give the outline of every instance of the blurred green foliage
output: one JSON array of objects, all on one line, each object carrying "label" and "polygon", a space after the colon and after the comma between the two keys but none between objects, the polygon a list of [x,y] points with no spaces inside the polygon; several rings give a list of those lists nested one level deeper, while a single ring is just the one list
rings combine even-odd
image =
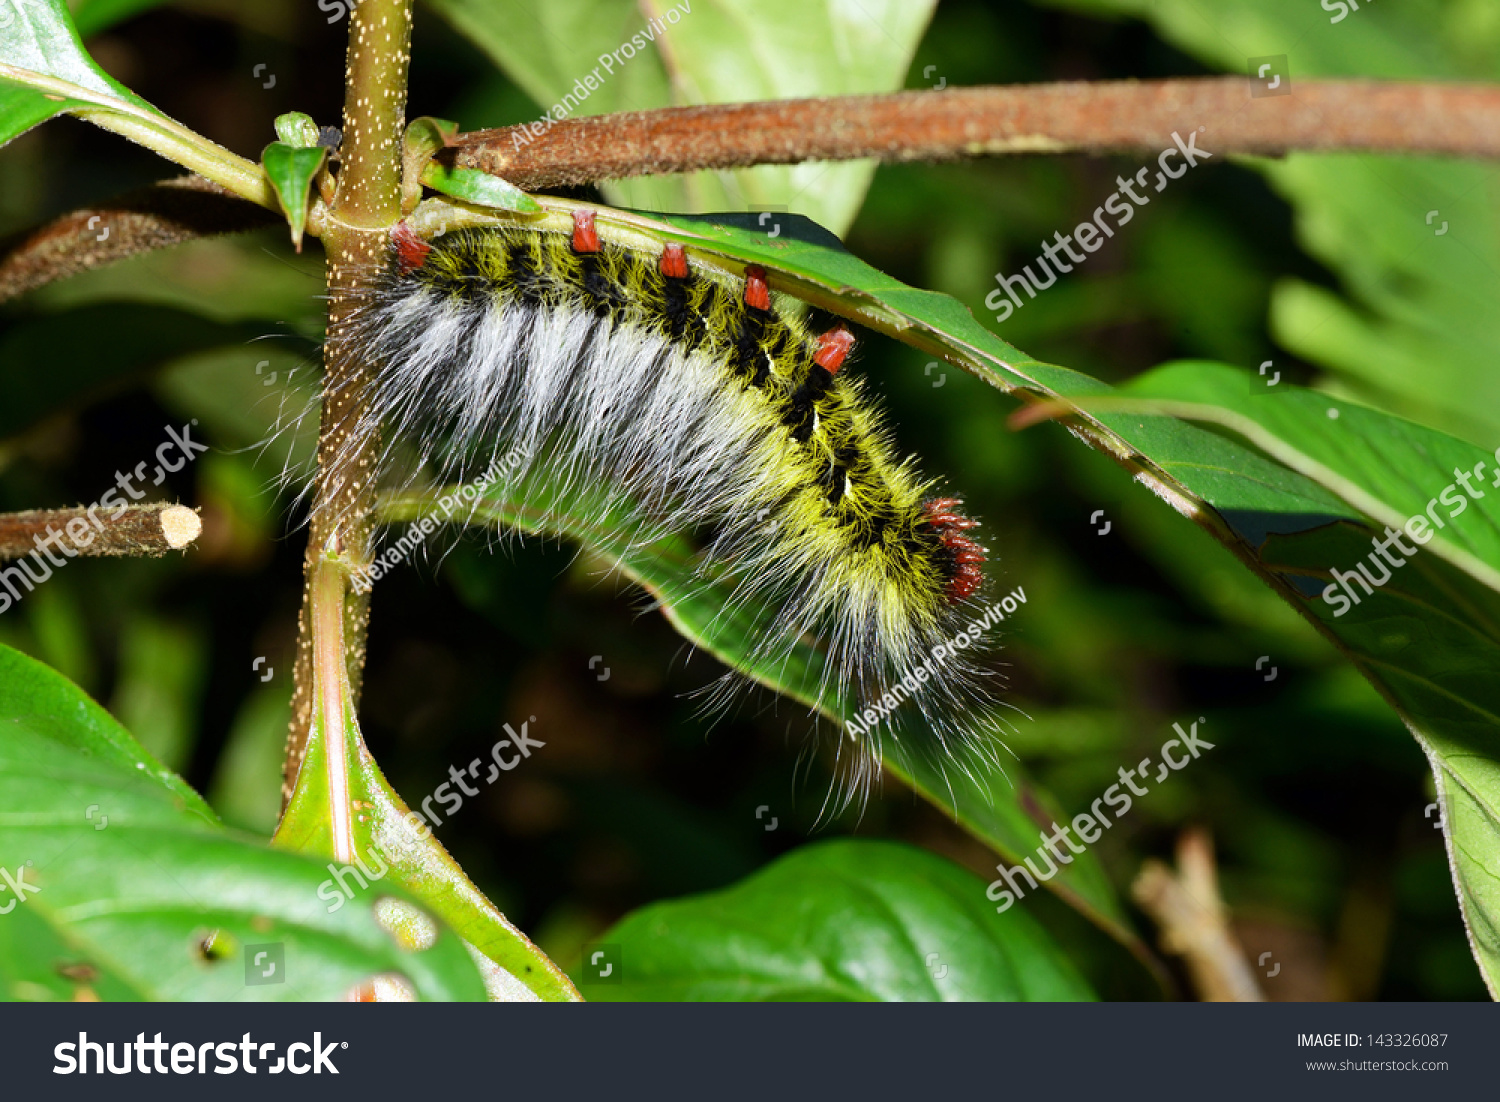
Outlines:
[{"label": "blurred green foliage", "polygon": [[[1000,591],[1024,584],[1029,601],[1003,640],[1016,717],[1007,744],[1066,811],[1081,811],[1184,716],[1207,716],[1218,749],[1142,800],[1095,848],[1122,898],[1145,856],[1166,856],[1185,825],[1212,829],[1225,893],[1251,957],[1270,950],[1282,965],[1270,998],[1480,998],[1485,992],[1465,943],[1420,752],[1378,695],[1304,622],[1210,538],[1055,427],[1007,432],[1011,403],[979,381],[896,343],[869,338],[857,368],[882,396],[898,435],[986,521]],[[196,416],[217,451],[168,479],[167,495],[204,507],[205,534],[191,556],[155,562],[78,561],[0,620],[0,638],[75,678],[238,826],[270,830],[302,572],[296,474],[306,462],[322,302],[318,249],[294,256],[282,231],[157,253],[51,287],[9,307],[0,322],[0,374],[32,411],[0,440],[0,509],[90,502],[157,445],[164,425]],[[397,792],[420,798],[455,764],[486,753],[504,723],[533,715],[547,749],[497,782],[436,833],[481,888],[562,965],[632,908],[674,896],[724,888],[807,840],[827,785],[827,764],[804,756],[799,710],[761,695],[710,728],[700,714],[701,691],[720,675],[630,589],[569,547],[470,538],[401,568],[376,590],[362,718],[370,748]],[[1492,168],[1296,156],[1279,165],[1218,161],[1176,183],[1074,275],[1011,317],[1000,335],[1039,358],[1117,381],[1177,356],[1206,356],[1250,367],[1272,358],[1289,379],[1332,382],[1384,407],[1493,446],[1499,433],[1488,378],[1496,279]],[[292,109],[338,121],[344,27],[291,0],[242,5],[193,0],[153,10],[88,42],[104,69],[169,114],[248,157],[271,139],[270,119]],[[1093,209],[1137,160],[1052,156],[879,169],[846,242],[860,258],[910,283],[946,292],[978,309],[995,276],[1035,257],[1039,242]],[[1241,64],[1190,22],[1194,4],[1088,4],[1088,14],[963,0],[940,4],[910,66],[908,86],[1190,75]],[[1374,9],[1333,28],[1283,4],[1233,4],[1252,57],[1279,30],[1307,72],[1493,77],[1494,30],[1476,3],[1424,4],[1471,30],[1422,46],[1400,9]],[[0,233],[174,171],[149,154],[67,119],[32,132],[0,152]],[[418,13],[410,106],[473,128],[534,120],[544,110],[430,11]],[[845,818],[816,835],[906,840],[993,879],[993,856],[941,814],[889,781],[860,819]],[[1152,997],[1152,980],[1061,903],[1041,895],[1025,900],[1104,997]],[[1452,219],[1458,264],[1434,252],[1422,214],[1449,206],[1471,220]],[[65,335],[54,350],[24,344],[39,323]],[[250,75],[263,62],[278,76],[271,90]],[[1089,518],[1101,508],[1113,529],[1101,538]]]}]

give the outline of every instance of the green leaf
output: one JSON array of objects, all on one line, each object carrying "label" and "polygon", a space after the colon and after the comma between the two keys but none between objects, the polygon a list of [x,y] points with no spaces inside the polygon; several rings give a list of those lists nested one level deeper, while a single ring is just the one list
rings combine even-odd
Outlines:
[{"label": "green leaf", "polygon": [[526,213],[535,212],[541,209],[534,199],[520,189],[498,177],[471,169],[447,166],[429,160],[420,173],[420,182],[437,191],[471,203],[490,208]]},{"label": "green leaf", "polygon": [[[501,495],[498,489],[481,492],[472,503],[457,498],[458,488],[389,498],[382,513],[391,523],[448,518],[440,502],[446,497],[465,501],[463,516],[469,523],[499,525],[527,533],[576,539],[651,593],[674,628],[693,644],[754,681],[799,702],[842,724],[842,703],[820,694],[824,658],[814,645],[802,640],[775,660],[759,655],[754,644],[774,629],[775,611],[745,598],[727,577],[705,585],[693,547],[679,536],[653,537],[636,529],[626,515],[611,511],[603,498],[575,488],[563,497],[558,488],[539,476]],[[1019,765],[1007,766],[1008,776],[991,763],[977,758],[962,772],[916,755],[898,759],[899,738],[889,750],[885,767],[1009,861],[1016,864],[1040,847],[1039,833],[1063,817],[1052,799],[1025,776]],[[1156,964],[1134,933],[1092,851],[1062,869],[1046,886],[1134,954],[1149,969]]]},{"label": "green leaf", "polygon": [[281,142],[298,149],[307,149],[317,146],[320,134],[319,127],[310,116],[302,112],[290,112],[277,117],[274,122],[274,127]]},{"label": "green leaf", "polygon": [[891,843],[844,840],[803,846],[725,891],[648,906],[630,915],[601,937],[589,957],[602,950],[615,966],[611,979],[591,980],[587,966],[577,973],[590,998],[599,1001],[1087,1001],[1096,997],[1040,924],[1018,907],[997,914],[981,880],[949,862],[917,849]]},{"label": "green leaf", "polygon": [[310,194],[314,178],[326,159],[327,150],[320,146],[300,148],[279,141],[267,144],[262,154],[262,163],[277,195],[291,228],[291,237],[296,250],[300,252],[309,206]]},{"label": "green leaf", "polygon": [[[738,275],[751,263],[765,266],[772,286],[957,364],[1005,392],[1035,402],[1089,398],[1100,410],[1072,415],[1067,426],[1081,439],[1133,472],[1137,480],[1214,536],[1353,658],[1357,667],[1396,707],[1424,747],[1436,747],[1443,769],[1492,811],[1500,808],[1500,781],[1480,780],[1500,771],[1495,725],[1500,703],[1490,698],[1500,663],[1491,648],[1500,614],[1489,586],[1450,564],[1466,553],[1486,567],[1496,568],[1482,533],[1465,534],[1463,543],[1437,549],[1418,570],[1409,570],[1342,621],[1316,596],[1328,582],[1331,567],[1349,569],[1370,550],[1361,512],[1312,480],[1227,438],[1169,416],[1110,411],[1098,398],[1110,388],[1084,374],[1038,362],[978,325],[968,308],[948,296],[908,287],[845,252],[832,234],[796,217],[771,241],[744,215],[707,219],[601,210],[595,216],[602,238],[685,243],[693,260]],[[1389,416],[1370,440],[1376,454],[1388,438],[1415,454],[1438,443]],[[1476,940],[1489,917],[1477,914],[1475,899],[1491,903],[1471,877],[1457,884]],[[1475,945],[1491,987],[1500,982],[1500,945]],[[1447,464],[1452,447],[1476,462],[1487,454],[1446,437],[1434,457]],[[547,228],[565,228],[571,203],[547,199]],[[1407,492],[1401,510],[1443,489],[1452,476]],[[1246,374],[1234,382],[1246,399],[1265,390],[1265,381]],[[1500,859],[1500,826],[1474,860]],[[1439,582],[1419,581],[1439,564],[1446,572]],[[1347,478],[1362,486],[1370,471],[1354,470]],[[1350,405],[1328,401],[1323,409],[1337,408],[1342,422]],[[790,677],[782,689],[796,696],[798,683]],[[1399,480],[1406,469],[1398,464],[1388,479]],[[1336,435],[1330,448],[1348,446]]]},{"label": "green leaf", "polygon": [[[502,7],[482,0],[433,0],[434,7],[487,52],[543,110],[567,117],[668,106],[887,92],[901,87],[936,0],[867,0],[855,5],[826,0],[762,0],[751,8],[686,0],[663,0],[647,9],[655,14],[650,24],[639,6],[603,0],[528,0]],[[778,166],[604,183],[603,190],[610,202],[625,207],[693,211],[762,209],[803,213],[842,233],[853,221],[874,173],[873,163]]]},{"label": "green leaf", "polygon": [[258,167],[175,122],[104,73],[87,54],[63,0],[0,0],[0,146],[56,114],[70,113],[121,134],[263,206],[272,207],[274,192]]},{"label": "green leaf", "polygon": [[[430,948],[416,952],[402,948],[377,918],[371,898],[329,913],[320,895],[329,874],[324,867],[223,829],[197,794],[147,754],[107,713],[57,673],[9,648],[0,647],[0,854],[24,901],[6,892],[8,912],[0,917],[0,998],[59,1001],[81,997],[208,1000],[336,1000],[377,975],[401,976],[421,999],[481,999],[484,985],[458,938],[439,928]],[[247,986],[248,948],[278,945],[284,981]],[[199,946],[217,930],[216,953],[204,954]]]},{"label": "green leaf", "polygon": [[[1292,153],[1280,159],[1245,158],[1294,206],[1298,244],[1339,276],[1338,293],[1296,277],[1282,280],[1273,291],[1270,321],[1277,342],[1302,359],[1332,371],[1362,399],[1478,442],[1500,438],[1500,330],[1489,321],[1493,303],[1500,297],[1500,214],[1490,194],[1491,165],[1450,157]],[[1289,55],[1293,98],[1300,79],[1329,78],[1493,82],[1500,79],[1500,30],[1491,5],[1428,1],[1393,5],[1368,17],[1362,8],[1311,5],[1301,0],[1219,0],[1209,21],[1197,0],[1047,0],[1053,6],[1128,14],[1149,21],[1166,40],[1211,65],[1244,75],[1248,56]],[[1213,119],[1203,142],[1212,150]],[[1261,99],[1267,111],[1280,101]]]},{"label": "green leaf", "polygon": [[[388,784],[366,748],[360,732],[344,663],[335,661],[337,685],[324,686],[322,664],[315,662],[312,727],[294,791],[273,843],[288,850],[336,858],[342,867],[355,864],[410,893],[450,926],[478,953],[491,998],[504,1001],[575,1000],[579,997],[565,975],[492,905],[435,838],[428,823],[408,808]],[[342,615],[343,564],[330,558],[319,565],[311,616],[319,623],[315,640],[323,638]],[[432,796],[423,807],[433,818],[442,818],[431,810]],[[338,712],[330,723],[331,701],[338,701]]]},{"label": "green leaf", "polygon": [[[0,0],[0,146],[36,125],[66,111],[121,100],[151,112],[149,106],[102,71],[87,54],[65,4],[58,0]],[[54,78],[51,82],[39,81],[37,77]]]},{"label": "green leaf", "polygon": [[[1500,508],[1500,455],[1397,417],[1280,383],[1270,389],[1262,378],[1219,365],[1188,362],[1164,366],[1099,399],[1073,398],[1083,409],[1209,420],[1244,438],[1285,467],[1246,465],[1227,440],[1163,465],[1211,503],[1279,590],[1325,631],[1396,709],[1423,748],[1434,770],[1459,898],[1476,955],[1492,992],[1500,991],[1500,899],[1494,870],[1500,862]],[[1363,561],[1373,584],[1335,584],[1334,569],[1347,577]],[[1413,555],[1387,537],[1418,516],[1424,518],[1400,538]],[[1399,565],[1373,549],[1379,538]]]},{"label": "green leaf", "polygon": [[421,173],[435,153],[453,143],[459,128],[456,122],[423,115],[409,123],[403,136],[402,187],[402,211],[407,213],[414,209],[421,197]]}]

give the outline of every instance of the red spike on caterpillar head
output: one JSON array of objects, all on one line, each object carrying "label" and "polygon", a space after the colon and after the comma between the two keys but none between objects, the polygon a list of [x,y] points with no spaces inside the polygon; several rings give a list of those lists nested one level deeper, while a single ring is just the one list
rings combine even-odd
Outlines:
[{"label": "red spike on caterpillar head", "polygon": [[957,511],[962,501],[956,498],[934,498],[923,503],[922,508],[928,523],[937,533],[942,544],[952,558],[953,570],[946,591],[950,604],[957,604],[971,597],[982,585],[984,577],[980,566],[986,561],[986,548],[961,533],[979,526],[977,522]]},{"label": "red spike on caterpillar head", "polygon": [[748,265],[745,270],[746,284],[744,294],[744,302],[752,308],[763,311],[769,311],[771,306],[769,290],[765,269],[758,265]]},{"label": "red spike on caterpillar head", "polygon": [[432,250],[432,246],[420,238],[404,219],[394,225],[391,231],[391,237],[396,247],[401,273],[406,274],[423,265]]},{"label": "red spike on caterpillar head", "polygon": [[835,374],[842,365],[854,343],[854,337],[848,329],[841,325],[821,335],[818,339],[818,348],[813,361],[831,374]]},{"label": "red spike on caterpillar head", "polygon": [[676,243],[667,243],[664,248],[660,261],[659,268],[662,275],[668,278],[677,279],[685,279],[689,273],[687,258],[683,246]]},{"label": "red spike on caterpillar head", "polygon": [[573,223],[572,248],[575,253],[585,254],[600,252],[600,244],[595,222],[595,211],[579,209],[573,212]]},{"label": "red spike on caterpillar head", "polygon": [[978,527],[978,522],[956,511],[962,503],[959,498],[934,498],[923,503],[923,509],[928,515],[929,521],[936,526],[956,528],[966,530]]}]

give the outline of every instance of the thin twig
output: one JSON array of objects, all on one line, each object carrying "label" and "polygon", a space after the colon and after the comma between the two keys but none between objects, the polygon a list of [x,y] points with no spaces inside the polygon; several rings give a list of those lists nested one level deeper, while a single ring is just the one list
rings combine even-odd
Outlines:
[{"label": "thin twig", "polygon": [[45,555],[56,564],[56,555],[160,557],[170,550],[182,550],[201,534],[202,524],[195,510],[175,503],[128,504],[117,517],[109,509],[77,507],[53,510],[37,510],[0,514],[0,562],[14,560],[29,554]]},{"label": "thin twig", "polygon": [[959,89],[674,108],[571,119],[557,123],[534,138],[524,126],[472,132],[459,136],[455,163],[490,173],[530,190],[641,176],[748,166],[873,158],[888,162],[939,161],[996,154],[1069,151],[1155,153],[1172,146],[1174,130],[1184,135],[1203,127],[1198,143],[1214,153],[1280,154],[1293,150],[1405,152],[1500,157],[1500,86],[1359,81],[1294,81],[1287,95],[1254,95],[1248,76],[1136,82],[1087,82]]},{"label": "thin twig", "polygon": [[201,237],[242,231],[279,223],[284,220],[197,175],[180,177],[69,213],[42,226],[0,241],[0,302],[56,280],[144,252],[168,247]]},{"label": "thin twig", "polygon": [[1134,899],[1160,927],[1160,945],[1164,951],[1184,958],[1194,990],[1202,1001],[1265,1001],[1242,949],[1229,929],[1227,911],[1219,895],[1211,841],[1204,830],[1184,831],[1177,848],[1178,872],[1176,876],[1161,861],[1148,860],[1131,888]]}]

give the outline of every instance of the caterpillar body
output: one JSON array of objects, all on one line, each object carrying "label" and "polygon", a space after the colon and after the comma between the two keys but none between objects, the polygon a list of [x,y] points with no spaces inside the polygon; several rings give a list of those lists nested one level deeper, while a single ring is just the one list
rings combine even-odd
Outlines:
[{"label": "caterpillar body", "polygon": [[890,743],[917,740],[937,760],[962,760],[974,740],[954,719],[989,696],[990,675],[961,647],[943,653],[977,610],[985,553],[959,503],[894,455],[889,436],[858,380],[841,371],[854,340],[842,324],[818,335],[809,326],[801,302],[770,290],[764,270],[750,265],[743,278],[689,262],[682,246],[668,244],[657,256],[599,239],[591,213],[576,214],[573,234],[507,227],[458,230],[424,243],[399,226],[388,264],[348,331],[359,355],[375,366],[367,417],[351,436],[351,446],[370,444],[378,427],[442,483],[462,483],[489,464],[494,491],[524,494],[538,474],[561,491],[584,490],[631,516],[642,540],[667,532],[700,534],[706,563],[733,576],[735,598],[776,610],[773,627],[758,640],[756,658],[774,661],[799,639],[814,638],[828,651],[820,693],[857,715],[904,680],[921,723],[903,723],[898,741],[891,722],[853,723],[837,754],[853,790],[867,785]]}]

